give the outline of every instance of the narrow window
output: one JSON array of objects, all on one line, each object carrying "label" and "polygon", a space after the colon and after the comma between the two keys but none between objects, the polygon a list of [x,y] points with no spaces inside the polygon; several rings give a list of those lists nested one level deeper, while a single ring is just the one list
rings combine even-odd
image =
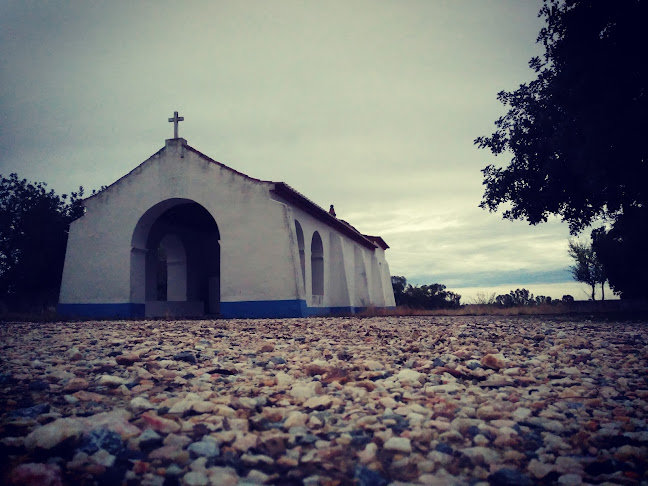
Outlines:
[{"label": "narrow window", "polygon": [[317,230],[313,235],[311,246],[311,260],[312,282],[312,295],[317,296],[324,296],[324,261],[322,240]]},{"label": "narrow window", "polygon": [[297,239],[299,255],[301,271],[302,279],[303,284],[304,282],[304,289],[306,289],[305,284],[305,252],[304,237],[302,228],[299,222],[295,219],[295,224]]}]

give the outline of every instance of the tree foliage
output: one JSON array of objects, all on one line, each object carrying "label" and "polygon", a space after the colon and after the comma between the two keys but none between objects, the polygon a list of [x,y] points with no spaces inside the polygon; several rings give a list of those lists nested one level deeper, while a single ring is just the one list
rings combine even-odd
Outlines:
[{"label": "tree foliage", "polygon": [[591,287],[591,299],[595,301],[595,296],[596,286],[600,284],[602,293],[602,300],[604,300],[604,285],[607,280],[603,266],[599,261],[592,245],[586,243],[573,240],[569,240],[568,245],[568,255],[575,260],[575,264],[569,267],[575,281],[585,283]]},{"label": "tree foliage", "polygon": [[45,183],[32,183],[12,173],[9,177],[0,176],[0,300],[15,309],[22,309],[38,304],[42,305],[56,302],[60,285],[69,224],[84,213],[80,203],[84,188],[72,193],[70,198],[66,195],[59,196],[52,190],[48,191]]},{"label": "tree foliage", "polygon": [[[550,297],[540,295],[535,297],[528,289],[520,289],[512,290],[507,294],[497,295],[494,300],[493,305],[504,308],[517,307],[523,307],[538,306],[546,304],[556,304],[560,303],[560,300],[554,300]],[[563,301],[570,301],[564,298],[571,298],[571,302],[574,299],[570,296],[563,296]]]},{"label": "tree foliage", "polygon": [[488,293],[480,291],[476,293],[476,295],[471,299],[471,304],[476,305],[486,305],[488,306],[496,304],[496,293],[492,292],[493,293]]},{"label": "tree foliage", "polygon": [[498,295],[495,300],[496,305],[503,307],[507,307],[528,306],[536,304],[533,294],[526,289],[518,289],[514,290],[510,290],[509,294]]},{"label": "tree foliage", "polygon": [[461,295],[455,293],[447,290],[445,285],[436,283],[429,285],[415,286],[408,284],[405,277],[399,276],[392,276],[391,279],[395,297],[396,305],[422,309],[448,309],[460,307],[460,303]]},{"label": "tree foliage", "polygon": [[646,235],[646,225],[648,221],[648,207],[630,209],[618,217],[610,229],[602,228],[597,229],[592,232],[592,245],[596,255],[605,270],[605,274],[612,289],[623,298],[640,299],[645,299],[648,292],[648,247]]},{"label": "tree foliage", "polygon": [[647,146],[644,141],[648,109],[647,63],[641,61],[645,44],[644,27],[648,2],[636,0],[605,2],[598,0],[546,0],[539,14],[547,21],[536,40],[544,46],[544,56],[531,59],[530,66],[537,75],[536,79],[512,92],[501,91],[497,97],[510,110],[496,121],[496,131],[489,137],[478,137],[475,142],[481,148],[487,148],[497,155],[509,150],[514,157],[505,169],[489,165],[483,171],[486,190],[480,207],[493,211],[506,202],[512,206],[503,213],[506,218],[527,220],[532,224],[544,222],[550,214],[558,215],[569,224],[571,232],[576,234],[602,215],[614,219],[631,207],[646,207],[648,176]]},{"label": "tree foliage", "polygon": [[509,151],[513,157],[506,169],[490,165],[483,169],[485,191],[480,207],[493,211],[505,204],[504,218],[526,219],[531,225],[546,221],[549,215],[555,215],[568,223],[572,234],[577,234],[596,221],[605,220],[609,226],[592,234],[594,250],[607,273],[611,287],[623,297],[644,297],[648,286],[648,246],[640,230],[648,219],[648,146],[645,142],[645,128],[648,124],[648,63],[640,61],[645,55],[645,20],[648,16],[648,3],[644,0],[621,0],[610,2],[595,0],[545,0],[539,14],[546,21],[536,40],[544,47],[544,54],[529,61],[537,78],[511,92],[501,91],[497,97],[509,110],[495,122],[496,130],[491,136],[476,138],[475,143],[497,155]]},{"label": "tree foliage", "polygon": [[391,281],[395,299],[395,302],[397,306],[403,305],[403,297],[405,293],[407,286],[407,279],[403,276],[392,276]]}]

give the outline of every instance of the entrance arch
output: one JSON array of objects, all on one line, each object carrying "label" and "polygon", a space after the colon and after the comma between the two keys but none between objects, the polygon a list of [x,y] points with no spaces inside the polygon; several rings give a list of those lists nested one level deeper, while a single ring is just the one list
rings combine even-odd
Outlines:
[{"label": "entrance arch", "polygon": [[136,225],[131,242],[131,303],[145,303],[145,315],[149,317],[218,314],[220,310],[220,237],[217,223],[207,209],[192,200],[176,198],[160,202],[144,213]]}]

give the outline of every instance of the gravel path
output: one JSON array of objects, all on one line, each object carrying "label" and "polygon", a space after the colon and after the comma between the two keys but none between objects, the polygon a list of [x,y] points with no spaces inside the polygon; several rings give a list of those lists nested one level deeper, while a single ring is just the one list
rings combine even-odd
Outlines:
[{"label": "gravel path", "polygon": [[648,484],[648,326],[644,323],[604,323],[557,318],[481,317],[384,317],[269,320],[96,322],[36,324],[2,323],[0,332],[0,483],[42,485],[80,484],[213,485],[273,484],[294,485],[482,484],[486,485],[579,484]]}]

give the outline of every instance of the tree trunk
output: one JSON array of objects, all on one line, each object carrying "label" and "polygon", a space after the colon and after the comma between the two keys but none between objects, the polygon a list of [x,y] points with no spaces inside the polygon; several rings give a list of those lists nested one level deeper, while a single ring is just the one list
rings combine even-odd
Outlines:
[{"label": "tree trunk", "polygon": [[590,286],[592,287],[592,295],[591,297],[592,301],[595,301],[595,285]]},{"label": "tree trunk", "polygon": [[605,281],[601,283],[601,291],[602,295],[601,300],[604,301],[605,299],[605,295],[604,291]]}]

